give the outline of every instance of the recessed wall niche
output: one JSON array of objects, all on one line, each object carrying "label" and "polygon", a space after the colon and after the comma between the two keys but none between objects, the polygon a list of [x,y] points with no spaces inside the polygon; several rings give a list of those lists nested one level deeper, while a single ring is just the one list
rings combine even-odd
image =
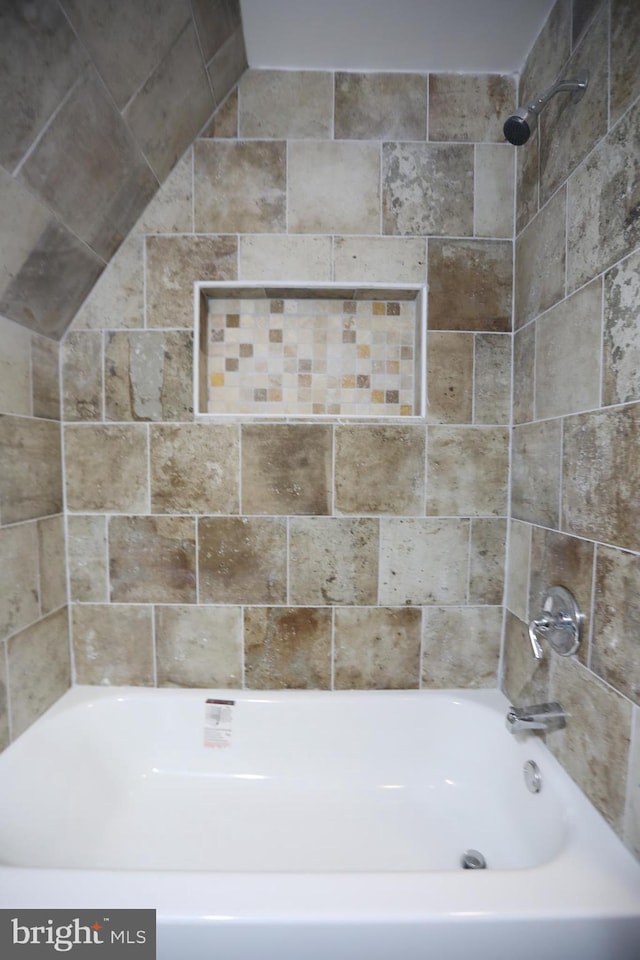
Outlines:
[{"label": "recessed wall niche", "polygon": [[426,289],[424,285],[280,285],[197,282],[195,286],[195,409],[200,416],[219,417],[414,419],[424,418],[426,389]]}]

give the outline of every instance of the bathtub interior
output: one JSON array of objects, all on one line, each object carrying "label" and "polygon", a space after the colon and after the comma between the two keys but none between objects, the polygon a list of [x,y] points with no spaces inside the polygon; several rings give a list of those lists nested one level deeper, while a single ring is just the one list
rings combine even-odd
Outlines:
[{"label": "bathtub interior", "polygon": [[[545,863],[560,855],[570,833],[572,810],[557,782],[555,763],[536,738],[515,738],[503,725],[507,702],[499,691],[275,692],[74,688],[0,757],[0,864],[20,867],[166,871],[352,873],[418,872],[460,870],[462,852],[470,848],[480,851],[492,870],[525,869]],[[206,747],[205,702],[211,698],[232,700],[229,747]],[[533,757],[541,768],[544,786],[539,794],[529,792],[523,774],[523,763]]]}]

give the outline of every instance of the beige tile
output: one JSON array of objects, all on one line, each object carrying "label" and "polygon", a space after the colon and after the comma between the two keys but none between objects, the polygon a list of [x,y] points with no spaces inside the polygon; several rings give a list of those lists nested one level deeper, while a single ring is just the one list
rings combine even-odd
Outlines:
[{"label": "beige tile", "polygon": [[427,419],[429,423],[471,423],[473,414],[473,402],[474,338],[473,334],[453,332],[430,332],[427,336]]},{"label": "beige tile", "polygon": [[338,72],[335,76],[335,139],[393,140],[424,140],[426,136],[427,94],[426,77],[415,74],[389,73],[346,73]]},{"label": "beige tile", "polygon": [[519,88],[519,101],[523,104],[539,96],[541,92],[551,85],[560,74],[571,52],[572,0],[558,0],[554,6],[535,42],[522,70]]},{"label": "beige tile", "polygon": [[628,798],[625,825],[625,840],[627,845],[636,856],[640,856],[640,710],[634,709],[634,723],[632,735],[632,746],[628,780]]},{"label": "beige tile", "polygon": [[500,607],[474,607],[432,608],[425,612],[426,617],[421,687],[426,688],[475,688],[492,687],[496,686],[500,648],[502,613]]},{"label": "beige tile", "polygon": [[505,625],[505,638],[503,660],[503,687],[505,694],[515,706],[522,706],[549,701],[549,670],[550,658],[546,657],[537,661],[533,656],[526,623],[507,610]]},{"label": "beige tile", "polygon": [[510,241],[490,240],[447,240],[429,239],[428,244],[428,274],[429,278],[428,319],[429,330],[449,330],[499,332],[511,331],[512,245]]},{"label": "beige tile", "polygon": [[409,235],[471,235],[473,230],[474,153],[471,145],[395,142],[386,143],[382,146],[382,202],[383,230],[384,234]]},{"label": "beige tile", "polygon": [[531,561],[532,525],[516,520],[509,520],[509,536],[506,593],[505,603],[509,611],[522,621],[529,622],[529,582]]},{"label": "beige tile", "polygon": [[333,106],[333,78],[330,72],[284,70],[250,69],[243,76],[238,87],[238,103],[239,137],[244,138],[267,139],[318,139],[331,137]]},{"label": "beige tile", "polygon": [[[373,143],[343,141],[311,142],[294,141],[289,144],[287,165],[288,188],[287,198],[288,212],[288,231],[302,233],[357,234],[378,234],[380,230],[380,169],[379,146]],[[276,220],[276,226],[269,226],[269,232],[277,232],[281,222]]]},{"label": "beige tile", "polygon": [[510,418],[511,388],[511,370],[512,348],[511,337],[499,334],[479,334],[475,336],[474,369],[474,423],[490,423],[495,424],[508,423]]},{"label": "beige tile", "polygon": [[243,603],[252,604],[271,603],[280,604],[286,602],[287,558],[287,527],[284,518],[242,517],[201,517],[198,522],[198,547],[199,601],[206,603]]},{"label": "beige tile", "polygon": [[241,280],[296,281],[322,282],[331,280],[332,241],[330,237],[318,237],[303,235],[257,235],[245,235],[239,238],[239,276]]},{"label": "beige tile", "polygon": [[155,636],[158,686],[197,688],[206,687],[241,687],[243,670],[242,641],[242,610],[236,607],[178,606],[162,606],[155,607]]},{"label": "beige tile", "polygon": [[36,523],[26,523],[0,529],[0,638],[4,638],[27,626],[40,616],[39,560]]},{"label": "beige tile", "polygon": [[150,435],[151,501],[153,513],[237,513],[239,509],[239,431],[237,425],[211,424],[186,424],[176,425],[162,424],[151,428]]},{"label": "beige tile", "polygon": [[591,669],[604,680],[634,702],[640,705],[640,660],[637,653],[637,625],[640,612],[640,557],[609,547],[598,545],[597,558]]},{"label": "beige tile", "polygon": [[489,427],[431,426],[428,435],[427,476],[427,513],[431,515],[475,516],[484,515],[505,516],[507,511],[507,495],[509,456],[509,437],[507,427]]},{"label": "beige tile", "polygon": [[421,515],[424,508],[425,434],[422,426],[339,425],[335,433],[335,485],[336,511],[345,514],[382,514]]},{"label": "beige tile", "polygon": [[249,514],[307,514],[318,515],[331,513],[332,429],[327,425],[245,424],[242,428],[242,512]]},{"label": "beige tile", "polygon": [[513,422],[520,424],[532,420],[534,415],[535,358],[535,337],[536,327],[535,323],[531,323],[525,327],[515,332],[513,350],[514,354],[513,365]]},{"label": "beige tile", "polygon": [[11,638],[8,644],[8,655],[11,727],[12,738],[18,737],[71,686],[70,656],[68,634],[68,613],[65,607]]},{"label": "beige tile", "polygon": [[466,603],[469,554],[469,521],[455,518],[399,519],[384,519],[381,524],[380,580],[379,603],[383,605],[452,604]]},{"label": "beige tile", "polygon": [[5,645],[1,643],[0,648],[0,750],[4,750],[9,744],[10,740],[8,698],[8,689],[7,674],[5,662]]},{"label": "beige tile", "polygon": [[238,90],[234,89],[217,109],[210,123],[200,135],[206,138],[229,139],[235,139],[238,135]]},{"label": "beige tile", "polygon": [[499,141],[503,140],[502,127],[505,117],[511,113],[515,105],[515,84],[512,76],[433,73],[429,75],[429,140]]},{"label": "beige tile", "polygon": [[144,240],[136,236],[129,236],[114,256],[76,315],[73,327],[74,331],[85,329],[139,328],[144,326]]},{"label": "beige tile", "polygon": [[110,517],[108,532],[109,566],[112,603],[196,603],[196,545],[195,522],[192,517],[117,517]]},{"label": "beige tile", "polygon": [[142,234],[157,233],[193,233],[193,153],[190,147],[172,170],[142,214],[134,228],[134,232]]},{"label": "beige tile", "polygon": [[0,413],[31,416],[32,404],[31,360],[31,334],[20,325],[0,316],[0,341],[2,345],[2,352],[0,356]]},{"label": "beige tile", "polygon": [[182,327],[191,328],[193,324],[193,281],[222,280],[233,280],[237,278],[237,242],[235,237],[193,237],[148,237],[146,241],[147,259],[146,272],[147,322],[150,327]]},{"label": "beige tile", "polygon": [[116,421],[156,420],[190,420],[193,415],[193,344],[191,331],[155,331],[133,332],[120,331],[108,334],[105,341],[105,419]]},{"label": "beige tile", "polygon": [[33,416],[60,421],[61,415],[61,396],[59,363],[60,347],[58,343],[40,335],[33,333],[31,343],[31,369],[33,396]]},{"label": "beige tile", "polygon": [[500,519],[486,519],[474,518],[471,523],[469,586],[469,602],[473,603],[499,606],[503,603],[505,583],[505,554],[507,521]]},{"label": "beige tile", "polygon": [[67,581],[64,519],[61,515],[40,520],[37,523],[39,555],[41,611],[44,616],[67,603]]},{"label": "beige tile", "polygon": [[104,516],[69,515],[66,520],[68,533],[67,543],[69,572],[70,596],[72,601],[81,602],[106,603],[108,599],[107,520]]},{"label": "beige tile", "polygon": [[65,338],[62,348],[62,380],[63,417],[65,421],[88,421],[101,420],[103,416],[103,342],[102,333],[97,331],[71,331]]},{"label": "beige tile", "polygon": [[[277,233],[286,231],[286,146],[284,142],[259,140],[249,141],[197,140],[194,146],[195,227],[198,233]],[[290,218],[289,230],[300,232]]]},{"label": "beige tile", "polygon": [[4,293],[18,274],[51,222],[51,211],[5,170],[0,167],[0,202],[3,211],[2,222],[0,226],[0,295]]},{"label": "beige tile", "polygon": [[424,283],[426,278],[426,247],[424,239],[388,237],[334,237],[334,280],[338,282],[413,283]]},{"label": "beige tile", "polygon": [[475,148],[474,232],[476,236],[512,238],[513,233],[515,164],[513,148],[507,144],[478,144]]},{"label": "beige tile", "polygon": [[153,634],[153,612],[151,606],[121,605],[112,603],[103,605],[95,604],[76,605],[72,607],[72,620],[73,642],[76,682],[80,684],[154,686]]},{"label": "beige tile", "polygon": [[8,416],[0,416],[0,460],[3,464],[3,469],[0,473],[0,518],[2,523],[6,524],[60,513],[62,509],[62,477],[60,443],[60,425],[55,422]]},{"label": "beige tile", "polygon": [[640,150],[640,102],[637,102],[599,144],[569,180],[567,230],[572,242],[568,252],[567,267],[568,289],[572,290],[610,266],[635,249],[640,242],[640,220],[637,216],[638,197],[636,159]]},{"label": "beige tile", "polygon": [[512,514],[514,518],[557,528],[559,523],[561,464],[561,423],[557,420],[517,426],[513,429],[512,453]]},{"label": "beige tile", "polygon": [[[221,104],[231,92],[248,66],[243,30],[240,24],[226,40],[208,64],[207,70],[217,103]],[[232,1],[237,4],[237,0]]]},{"label": "beige tile", "polygon": [[290,598],[293,603],[308,605],[357,604],[373,604],[377,601],[378,573],[379,525],[374,518],[314,518],[293,518],[290,522],[290,549],[289,554]]},{"label": "beige tile", "polygon": [[582,34],[589,24],[594,14],[601,4],[603,0],[573,0],[572,21],[572,40],[573,44],[579,41]]},{"label": "beige tile", "polygon": [[328,689],[331,685],[331,613],[330,609],[254,607],[244,609],[245,653],[245,681],[247,689],[315,688]]},{"label": "beige tile", "polygon": [[640,23],[634,0],[612,0],[611,15],[611,124],[615,123],[640,94],[640,75],[637,68],[637,51],[640,40]]},{"label": "beige tile", "polygon": [[622,835],[629,752],[632,708],[630,703],[588,671],[574,658],[554,658],[550,697],[561,704],[568,717],[566,729],[546,735],[547,745],[596,807],[618,834]]},{"label": "beige tile", "polygon": [[562,502],[563,526],[569,533],[613,544],[632,550],[640,550],[640,506],[637,493],[640,482],[640,462],[637,455],[640,427],[640,409],[636,405],[566,418],[564,428],[564,458]]},{"label": "beige tile", "polygon": [[539,207],[539,135],[537,125],[532,132],[526,148],[516,150],[516,215],[515,232],[516,236],[525,228],[538,211]]},{"label": "beige tile", "polygon": [[192,7],[195,22],[204,58],[207,63],[218,53],[225,43],[241,23],[240,4],[238,0],[193,0]]},{"label": "beige tile", "polygon": [[378,607],[363,609],[339,608],[335,614],[335,689],[411,689],[419,686],[421,639],[421,610],[408,608],[388,609]]},{"label": "beige tile", "polygon": [[640,254],[635,254],[616,266],[605,275],[604,327],[603,346],[603,404],[621,403],[640,399],[640,329],[636,320],[640,314]]},{"label": "beige tile", "polygon": [[562,188],[529,224],[516,241],[515,308],[514,315],[516,329],[520,327],[562,299],[565,293],[565,209],[566,191]]},{"label": "beige tile", "polygon": [[143,424],[121,425],[100,425],[78,424],[66,426],[64,439],[65,449],[67,510],[79,512],[116,512],[145,513],[148,507],[147,482],[147,430]]},{"label": "beige tile", "polygon": [[535,414],[537,419],[560,416],[594,408],[599,405],[601,373],[600,364],[602,320],[602,284],[599,278],[552,309],[536,322]]}]

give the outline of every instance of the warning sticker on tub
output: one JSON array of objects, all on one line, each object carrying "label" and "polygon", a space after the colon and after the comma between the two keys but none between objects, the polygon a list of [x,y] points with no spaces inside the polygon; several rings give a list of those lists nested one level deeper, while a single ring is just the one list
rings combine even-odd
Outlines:
[{"label": "warning sticker on tub", "polygon": [[205,703],[204,738],[204,746],[222,748],[231,746],[232,740],[233,712],[235,700],[207,699]]}]

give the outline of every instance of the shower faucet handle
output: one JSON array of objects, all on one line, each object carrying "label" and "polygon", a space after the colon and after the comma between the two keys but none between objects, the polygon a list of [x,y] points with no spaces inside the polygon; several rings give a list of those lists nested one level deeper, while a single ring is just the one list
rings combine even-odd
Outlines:
[{"label": "shower faucet handle", "polygon": [[545,638],[553,650],[561,656],[570,656],[576,652],[580,644],[584,618],[572,594],[563,586],[553,586],[548,589],[545,595],[541,615],[529,623],[528,632],[534,658],[540,661],[544,655],[541,639]]}]

